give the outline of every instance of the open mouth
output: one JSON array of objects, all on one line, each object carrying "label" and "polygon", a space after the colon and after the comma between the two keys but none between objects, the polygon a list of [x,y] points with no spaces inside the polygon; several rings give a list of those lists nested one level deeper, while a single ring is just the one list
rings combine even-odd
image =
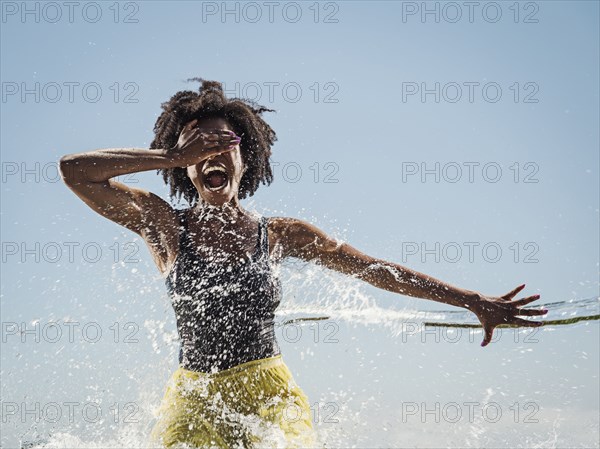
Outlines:
[{"label": "open mouth", "polygon": [[224,166],[218,165],[208,166],[204,168],[202,173],[203,177],[203,182],[205,186],[208,190],[215,191],[221,190],[227,185],[228,181],[228,175],[226,170]]}]

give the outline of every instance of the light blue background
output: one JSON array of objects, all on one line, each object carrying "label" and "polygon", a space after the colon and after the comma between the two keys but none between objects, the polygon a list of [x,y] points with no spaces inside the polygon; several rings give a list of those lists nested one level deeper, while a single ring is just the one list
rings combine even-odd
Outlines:
[{"label": "light blue background", "polygon": [[[599,179],[598,2],[537,2],[536,23],[523,23],[523,15],[533,10],[522,1],[519,22],[514,24],[512,2],[501,2],[502,17],[496,24],[486,21],[478,8],[471,24],[465,16],[458,23],[411,16],[403,23],[402,12],[408,2],[299,2],[302,17],[296,24],[284,19],[279,4],[272,24],[262,3],[263,18],[255,24],[236,17],[202,16],[202,2],[157,2],[118,3],[119,21],[114,23],[114,3],[101,3],[102,18],[96,23],[84,20],[78,7],[70,24],[65,6],[57,24],[30,16],[7,15],[2,23],[2,88],[69,83],[99,83],[103,92],[98,102],[85,101],[78,87],[71,103],[64,88],[62,99],[54,103],[43,97],[8,95],[1,102],[2,196],[2,243],[28,246],[80,244],[71,262],[65,251],[56,263],[2,252],[2,322],[63,319],[138,322],[145,343],[145,319],[163,320],[171,314],[159,274],[142,242],[132,233],[94,213],[57,179],[55,165],[61,155],[103,148],[147,148],[153,137],[152,129],[162,103],[179,90],[196,89],[197,84],[182,81],[197,76],[224,82],[228,89],[257,83],[264,87],[259,103],[278,111],[264,116],[279,135],[274,150],[275,182],[242,204],[267,215],[287,215],[304,219],[371,255],[400,263],[460,287],[498,295],[526,282],[525,295],[541,293],[543,303],[587,298],[598,294],[599,237],[598,228]],[[12,336],[2,350],[3,396],[51,398],[49,391],[62,391],[63,375],[77,384],[98,386],[65,361],[87,357],[83,367],[103,379],[102,369],[112,368],[110,392],[128,391],[135,400],[138,393],[123,385],[120,360],[150,369],[158,359],[147,343],[137,352],[128,347],[68,345],[60,357],[51,345],[19,344]],[[528,374],[535,377],[560,358],[570,367],[569,350],[576,344],[592,358],[583,363],[586,374],[569,373],[580,387],[585,409],[598,411],[597,323],[590,330],[559,339],[563,343],[539,356]],[[474,102],[420,101],[418,95],[402,101],[403,83],[424,83],[431,88],[436,83],[499,83],[503,97],[496,103],[486,102],[477,88]],[[407,162],[438,164],[478,162],[473,184],[466,177],[455,183],[414,176],[403,182],[402,167]],[[457,260],[406,255],[404,245],[411,242],[427,245],[472,242],[480,244],[472,262],[465,253]],[[386,307],[439,310],[447,307],[362,286],[364,293]],[[315,379],[292,348],[287,351],[294,373],[315,396],[329,388],[328,378]],[[167,198],[167,188],[154,172],[135,174],[132,183]],[[300,300],[287,291],[286,301],[327,302],[335,292],[319,289],[309,282]],[[115,263],[110,247],[115,242],[122,252],[127,242],[137,242],[139,263]],[[397,342],[386,338],[384,343],[366,342],[363,362],[392,367],[374,355],[383,347],[392,351]],[[510,86],[535,83],[537,103],[514,102]],[[534,163],[536,184],[524,182],[525,170],[516,183],[509,166]],[[498,183],[485,182],[480,168],[486,163],[499,164],[503,171]],[[480,248],[491,241],[502,247],[503,255],[495,264],[483,258]],[[88,243],[99,244],[104,251],[98,263],[86,260],[79,248]],[[25,163],[30,170],[39,162],[38,181],[30,174],[24,180],[8,171]],[[297,102],[286,100],[281,87],[288,82],[301,86],[302,94]],[[511,357],[496,347],[482,357],[505,362]],[[339,347],[331,359],[334,379],[345,355]],[[126,82],[136,85],[135,103],[125,103]],[[524,263],[528,241],[536,246],[535,263]],[[336,164],[335,183],[324,182],[328,163]],[[280,83],[271,102],[264,83]],[[372,385],[357,377],[349,392]],[[464,357],[479,349],[477,344],[456,351]],[[133,11],[137,23],[123,23],[124,14]],[[173,367],[173,359],[162,355],[171,365],[161,368],[163,378]],[[429,344],[422,349],[442,353],[444,346]],[[516,262],[510,248],[517,242],[521,251]],[[30,385],[41,376],[51,384]],[[302,175],[296,183],[294,167],[301,167]],[[328,12],[337,23],[323,23]],[[331,104],[323,99],[336,88]],[[163,385],[156,381],[152,387],[159,393]],[[114,83],[121,97],[114,102]],[[315,183],[314,164],[321,170]],[[560,410],[570,401],[556,401]],[[429,369],[431,383],[439,377]],[[462,368],[445,366],[443,373]],[[415,446],[416,437],[402,443]],[[581,339],[589,331],[595,339]],[[321,14],[314,23],[315,7]],[[320,96],[315,102],[315,82]]]}]

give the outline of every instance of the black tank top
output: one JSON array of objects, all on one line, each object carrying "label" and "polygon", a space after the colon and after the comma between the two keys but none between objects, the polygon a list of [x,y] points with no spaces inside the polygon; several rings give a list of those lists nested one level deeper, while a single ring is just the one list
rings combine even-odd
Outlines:
[{"label": "black tank top", "polygon": [[231,263],[220,263],[206,260],[200,256],[189,237],[185,210],[176,210],[182,227],[179,233],[179,251],[175,262],[165,281],[175,311],[178,331],[181,340],[180,363],[185,369],[202,372],[220,371],[245,362],[274,356],[280,353],[274,330],[274,313],[281,300],[281,283],[272,271],[269,259],[269,247],[267,229],[267,218],[260,216],[257,243],[254,253]]}]

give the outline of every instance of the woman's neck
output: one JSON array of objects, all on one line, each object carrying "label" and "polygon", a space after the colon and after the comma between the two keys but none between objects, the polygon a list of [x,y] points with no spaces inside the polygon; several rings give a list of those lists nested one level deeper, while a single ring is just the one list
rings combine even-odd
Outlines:
[{"label": "woman's neck", "polygon": [[192,209],[193,215],[197,221],[214,220],[230,224],[237,222],[238,220],[247,216],[247,212],[238,204],[234,205],[226,203],[221,206],[215,206],[200,200]]}]

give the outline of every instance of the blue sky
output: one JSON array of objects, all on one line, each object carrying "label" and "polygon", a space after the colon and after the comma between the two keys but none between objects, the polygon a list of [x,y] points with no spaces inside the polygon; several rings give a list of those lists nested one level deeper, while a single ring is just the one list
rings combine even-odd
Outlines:
[{"label": "blue sky", "polygon": [[[491,23],[497,10],[474,11],[470,24],[468,7],[461,7],[462,20],[448,23],[456,13],[439,5],[440,23],[430,14],[423,21],[410,2],[345,2],[325,4],[300,3],[301,20],[291,23],[299,8],[282,3],[273,10],[273,23],[268,22],[269,7],[260,6],[261,20],[252,24],[254,11],[237,3],[238,13],[220,17],[220,3],[169,2],[121,3],[116,24],[115,8],[103,3],[100,20],[92,24],[98,8],[74,9],[71,24],[68,7],[61,7],[61,20],[51,23],[57,12],[38,6],[39,14],[20,15],[22,8],[5,10],[2,45],[3,61],[2,143],[3,173],[3,240],[13,242],[64,242],[67,236],[84,241],[107,242],[114,238],[129,240],[134,235],[95,215],[58,181],[52,166],[63,154],[110,147],[148,147],[160,104],[178,90],[195,87],[181,81],[193,75],[222,81],[232,93],[249,95],[278,112],[265,115],[279,135],[274,149],[275,183],[255,194],[250,206],[271,215],[285,214],[310,220],[369,254],[401,262],[460,286],[498,295],[523,282],[550,301],[595,295],[598,289],[598,35],[596,2],[541,2],[536,9],[521,3],[519,19],[505,3],[500,21]],[[150,172],[134,176],[136,183],[166,197],[167,192],[158,176]],[[53,268],[9,263],[4,268],[12,278]],[[436,243],[449,250],[460,246],[464,253],[424,257],[421,248],[435,248]],[[403,102],[403,89],[437,89],[440,96],[406,95]],[[498,261],[479,250],[489,243],[503,251]],[[440,182],[431,174],[420,180],[421,168],[437,170]],[[416,256],[402,254],[414,242],[420,247]],[[471,263],[466,242],[478,242]],[[34,169],[41,179],[28,175],[22,180],[23,169]],[[496,96],[500,86],[501,98],[493,103],[484,95]],[[457,85],[463,90],[461,100],[454,102]],[[535,254],[533,263],[524,263],[524,254]],[[38,103],[34,94],[22,95],[25,89],[39,91]],[[407,175],[403,170],[418,167],[416,175]],[[139,254],[148,262],[150,257],[144,247]],[[473,86],[473,102],[469,101],[469,85]],[[469,182],[469,167],[473,167],[473,182]]]},{"label": "blue sky", "polygon": [[[406,265],[460,287],[498,296],[525,282],[524,294],[541,294],[543,303],[585,298],[598,295],[599,243],[599,65],[598,1],[501,2],[472,10],[458,1],[461,18],[444,3],[428,2],[440,15],[421,15],[422,2],[277,2],[271,22],[266,4],[227,3],[236,12],[221,17],[223,2],[146,2],[79,4],[72,12],[60,1],[56,10],[41,3],[3,2],[1,40],[2,256],[2,320],[27,322],[77,316],[85,318],[120,316],[143,322],[146,316],[162,316],[164,287],[146,247],[133,233],[95,214],[57,179],[56,164],[61,155],[103,148],[148,148],[161,103],[179,90],[197,88],[183,81],[193,76],[222,81],[233,95],[248,95],[278,112],[264,114],[279,136],[273,150],[275,181],[242,204],[270,216],[285,215],[304,219],[369,254]],[[367,293],[385,304],[438,310],[440,305],[381,292],[366,286]],[[154,172],[146,172],[124,180],[168,198],[166,187]],[[132,247],[139,262],[130,263],[126,256]],[[23,4],[33,12],[23,15]]]}]

